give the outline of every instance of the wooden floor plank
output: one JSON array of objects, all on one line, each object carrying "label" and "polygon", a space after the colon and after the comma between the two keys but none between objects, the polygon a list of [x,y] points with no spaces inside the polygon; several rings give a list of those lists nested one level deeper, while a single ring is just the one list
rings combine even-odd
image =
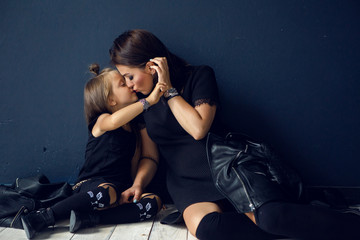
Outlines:
[{"label": "wooden floor plank", "polygon": [[176,211],[175,210],[173,206],[167,206],[167,209],[164,209],[159,212],[155,220],[150,236],[149,240],[170,240],[168,239],[175,240],[186,240],[187,238],[187,230],[185,225],[184,224],[172,225],[165,225],[160,223],[160,219],[172,212]]},{"label": "wooden floor plank", "polygon": [[116,227],[116,225],[100,225],[92,228],[88,228],[82,229],[77,232],[76,233],[71,240],[109,240],[111,237]]},{"label": "wooden floor plank", "polygon": [[145,240],[149,239],[150,233],[151,229],[152,231],[153,221],[149,220],[151,221],[146,221],[138,223],[122,224],[117,225],[114,232],[110,239],[111,240],[130,240],[128,239],[135,240]]},{"label": "wooden floor plank", "polygon": [[187,240],[199,240],[195,237],[194,237],[188,230]]},{"label": "wooden floor plank", "polygon": [[7,228],[0,232],[0,239],[3,240],[9,240],[7,239],[16,240],[27,240],[26,236],[23,230],[19,229],[9,228]]},{"label": "wooden floor plank", "polygon": [[[69,229],[68,225],[67,225],[62,222],[61,223],[61,224],[54,227],[55,228],[51,227],[40,232],[35,235],[34,240],[50,239],[55,240],[69,240],[74,235],[70,233],[69,234]],[[25,233],[23,229],[6,228],[6,229],[0,232],[0,239],[3,240],[26,240],[27,238]]]},{"label": "wooden floor plank", "polygon": [[[70,233],[69,231],[69,227],[64,225],[60,225],[53,228],[51,227],[36,234],[34,240],[41,240],[45,239],[58,240],[69,240],[75,234]],[[26,236],[24,231],[22,230],[23,233],[22,233],[26,240]]]}]

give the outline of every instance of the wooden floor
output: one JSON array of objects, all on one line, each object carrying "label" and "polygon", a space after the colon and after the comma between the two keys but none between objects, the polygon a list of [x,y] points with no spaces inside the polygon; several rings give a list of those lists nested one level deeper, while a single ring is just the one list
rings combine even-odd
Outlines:
[{"label": "wooden floor", "polygon": [[[43,231],[37,234],[33,239],[38,240],[48,239],[53,240],[198,240],[188,232],[184,224],[176,225],[165,225],[160,223],[160,219],[172,212],[176,211],[173,205],[166,205],[165,208],[160,211],[154,220],[137,223],[113,225],[102,225],[92,228],[82,229],[75,234],[69,233],[69,221],[62,222],[54,227]],[[24,230],[0,227],[0,240],[27,240]],[[360,206],[354,208],[360,210]],[[292,240],[290,239],[281,239],[284,240]]]},{"label": "wooden floor", "polygon": [[[83,229],[74,234],[71,233],[67,230],[69,229],[68,222],[64,222],[37,234],[34,238],[34,240],[46,239],[57,240],[133,240],[196,240],[197,238],[193,237],[186,229],[185,225],[177,225],[173,226],[160,224],[159,219],[168,214],[175,211],[174,207],[172,205],[168,205],[165,209],[161,210],[157,216],[153,221],[147,221],[139,223],[112,225],[103,225],[93,228]],[[23,230],[0,227],[0,240],[27,240],[26,236]]]}]

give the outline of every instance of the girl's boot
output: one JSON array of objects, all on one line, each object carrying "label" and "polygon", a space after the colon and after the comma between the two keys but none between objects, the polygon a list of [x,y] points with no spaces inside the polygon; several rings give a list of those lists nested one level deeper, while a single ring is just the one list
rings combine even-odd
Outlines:
[{"label": "girl's boot", "polygon": [[80,229],[85,228],[96,226],[100,221],[99,215],[94,213],[83,213],[72,210],[71,212],[70,219],[69,231],[72,233],[74,233]]},{"label": "girl's boot", "polygon": [[21,219],[23,226],[25,232],[28,239],[32,239],[36,233],[48,227],[49,226],[53,226],[55,225],[55,221],[53,213],[51,209],[47,207],[47,209],[43,208],[36,211],[31,212],[26,215],[22,216]]}]

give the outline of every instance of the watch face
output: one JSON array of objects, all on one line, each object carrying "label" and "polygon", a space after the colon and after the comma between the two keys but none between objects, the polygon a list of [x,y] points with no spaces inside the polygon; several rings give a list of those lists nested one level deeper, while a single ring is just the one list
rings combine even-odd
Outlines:
[{"label": "watch face", "polygon": [[176,93],[178,91],[174,88],[170,88],[172,89],[169,89],[169,93]]},{"label": "watch face", "polygon": [[172,88],[168,89],[166,92],[165,90],[164,97],[167,98],[171,96],[177,95],[178,93],[176,89],[175,88]]}]

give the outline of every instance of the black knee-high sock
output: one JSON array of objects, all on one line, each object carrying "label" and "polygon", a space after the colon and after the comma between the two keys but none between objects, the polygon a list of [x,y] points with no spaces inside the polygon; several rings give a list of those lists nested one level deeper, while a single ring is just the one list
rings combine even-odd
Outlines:
[{"label": "black knee-high sock", "polygon": [[53,210],[54,217],[56,221],[68,218],[70,217],[71,210],[74,210],[82,212],[90,212],[96,209],[100,209],[106,207],[110,205],[110,199],[109,190],[101,187],[99,187],[92,190],[85,192],[77,193],[57,203],[50,208]]},{"label": "black knee-high sock", "polygon": [[137,203],[133,203],[123,204],[114,208],[98,211],[96,211],[96,214],[99,215],[99,220],[101,224],[113,224],[130,223],[142,221],[149,219],[155,216],[158,211],[158,207],[157,202],[155,198],[143,198]]},{"label": "black knee-high sock", "polygon": [[218,239],[237,240],[241,239],[254,240],[276,239],[280,236],[276,236],[266,233],[256,226],[248,217],[243,214],[240,214],[236,212],[228,212],[222,213],[214,212],[205,216],[201,221],[197,229],[196,233],[196,237],[202,240],[220,240]]},{"label": "black knee-high sock", "polygon": [[326,240],[335,239],[360,239],[360,232],[358,229],[360,226],[360,217],[354,214],[348,213],[341,213],[331,209],[316,206],[274,202],[265,204],[258,209],[256,213],[256,220],[259,227],[268,232],[275,234],[284,235],[288,237],[299,239],[322,239]]}]

